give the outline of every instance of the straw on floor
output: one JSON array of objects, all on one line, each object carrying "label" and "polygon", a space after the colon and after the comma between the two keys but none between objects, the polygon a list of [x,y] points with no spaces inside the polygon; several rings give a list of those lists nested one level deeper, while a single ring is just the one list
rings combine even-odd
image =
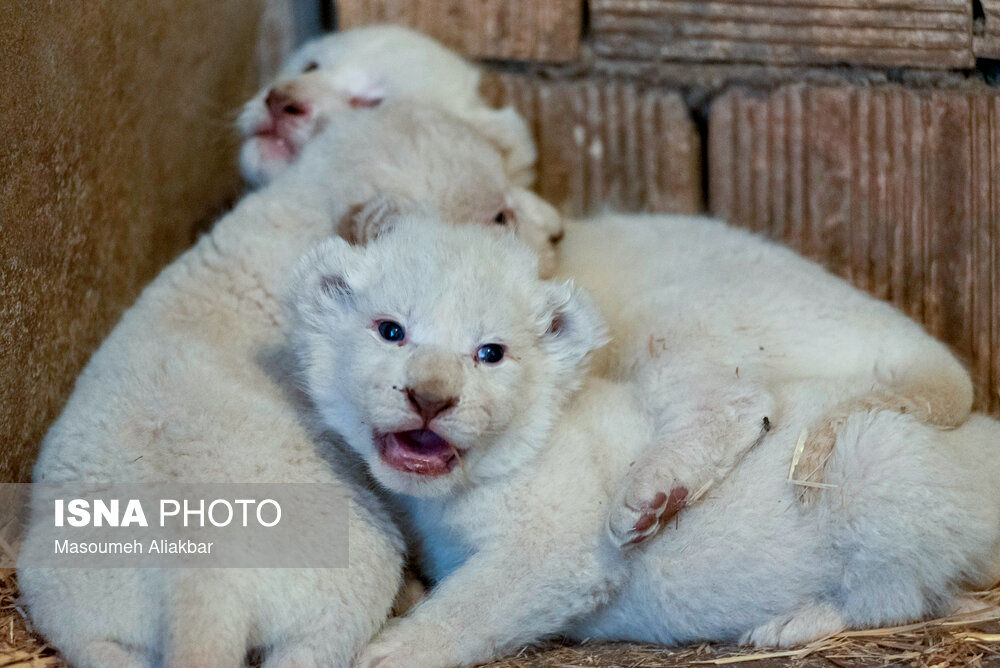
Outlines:
[{"label": "straw on floor", "polygon": [[[923,668],[951,668],[961,666],[1000,666],[1000,591],[999,587],[975,594],[973,609],[960,615],[892,628],[849,632],[822,639],[802,647],[780,651],[767,651],[709,644],[694,647],[668,648],[618,643],[585,643],[578,645],[551,643],[525,648],[515,655],[489,665],[495,668],[572,667],[672,668],[679,666],[734,666],[738,668],[753,668],[759,666],[843,667],[866,666],[911,666]],[[0,572],[0,668],[53,668],[67,665],[54,649],[33,633],[25,611],[19,603],[15,573],[3,568]]]}]

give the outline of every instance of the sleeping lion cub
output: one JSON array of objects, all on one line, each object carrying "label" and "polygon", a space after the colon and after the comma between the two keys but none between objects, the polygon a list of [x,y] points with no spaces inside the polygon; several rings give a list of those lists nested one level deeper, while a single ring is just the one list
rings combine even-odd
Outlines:
[{"label": "sleeping lion cub", "polygon": [[[815,513],[799,513],[786,479],[787,461],[801,429],[823,410],[831,387],[820,378],[782,388],[800,409],[767,432],[764,420],[776,400],[754,381],[704,372],[703,361],[672,352],[620,384],[585,374],[586,358],[606,340],[600,315],[584,293],[570,285],[539,280],[534,256],[512,238],[496,238],[479,229],[436,226],[429,220],[407,219],[363,249],[332,239],[305,256],[296,275],[294,338],[307,388],[323,420],[345,438],[403,510],[424,568],[437,585],[407,616],[391,622],[359,659],[360,666],[449,666],[481,663],[546,636],[675,643],[706,639],[792,644],[850,627],[902,622],[947,609],[961,583],[983,584],[993,577],[1000,532],[1000,426],[979,415],[953,431],[940,431],[899,412],[857,413],[847,422],[826,475],[841,488],[838,497],[820,496]],[[637,550],[620,551],[605,529],[608,506],[642,449],[669,439],[677,465],[693,476],[712,464],[719,439],[757,445],[669,532]]]},{"label": "sleeping lion cub", "polygon": [[492,109],[479,93],[480,71],[472,64],[429,37],[399,26],[378,24],[326,35],[308,42],[289,57],[274,83],[265,87],[245,104],[237,123],[243,139],[240,154],[240,168],[246,180],[257,187],[270,181],[296,160],[306,144],[329,122],[344,113],[375,109],[387,102],[402,102],[433,106],[451,113],[473,126],[502,153],[506,172],[512,182],[525,187],[533,181],[536,150],[527,125],[513,108]]}]

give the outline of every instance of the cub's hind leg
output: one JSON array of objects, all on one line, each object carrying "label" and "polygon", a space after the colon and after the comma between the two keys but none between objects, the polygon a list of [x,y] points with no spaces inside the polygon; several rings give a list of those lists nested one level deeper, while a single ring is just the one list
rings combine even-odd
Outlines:
[{"label": "cub's hind leg", "polygon": [[829,555],[839,574],[829,595],[849,626],[860,628],[906,623],[950,612],[960,600],[964,586],[986,586],[994,579],[997,552],[1000,540],[1000,422],[975,414],[964,425],[948,430],[932,427],[900,413],[878,411],[851,415],[838,435],[837,447],[829,463],[828,478],[836,487],[821,490],[816,508],[810,514],[829,541]]},{"label": "cub's hind leg", "polygon": [[814,422],[807,430],[803,447],[794,466],[792,477],[801,485],[797,498],[806,507],[812,507],[817,501],[822,490],[828,485],[826,473],[827,466],[835,450],[837,435],[851,416],[858,413],[871,413],[883,411],[908,415],[924,424],[946,428],[955,428],[969,416],[968,410],[936,411],[934,406],[944,406],[946,402],[940,401],[933,403],[912,393],[908,395],[877,385],[867,394],[841,402]]},{"label": "cub's hind leg", "polygon": [[789,647],[808,643],[844,630],[846,626],[843,618],[837,608],[829,603],[819,602],[805,606],[788,615],[776,618],[744,634],[740,640],[741,644],[762,647]]},{"label": "cub's hind leg", "polygon": [[364,497],[356,493],[355,500],[362,499],[362,503],[352,506],[350,521],[351,561],[342,568],[259,569],[254,577],[259,599],[259,636],[254,643],[267,647],[265,668],[297,668],[353,665],[356,656],[387,621],[403,582],[403,544],[388,520],[362,507]]},{"label": "cub's hind leg", "polygon": [[[969,373],[945,350],[936,354],[927,353],[925,361],[918,362],[904,357],[889,364],[889,370],[875,368],[874,381],[861,378],[852,383],[847,379],[843,380],[842,400],[808,427],[803,447],[793,473],[793,479],[807,484],[801,486],[799,499],[807,508],[815,504],[826,480],[826,468],[835,447],[836,436],[850,415],[861,412],[888,411],[906,414],[922,423],[934,426],[952,428],[963,424],[972,411],[973,389]],[[931,342],[934,348],[944,348],[938,342]],[[860,395],[855,387],[863,390]]]},{"label": "cub's hind leg", "polygon": [[[27,607],[36,631],[45,637],[71,665],[86,668],[103,668],[107,666],[125,666],[129,668],[146,668],[162,664],[162,654],[158,631],[162,623],[159,598],[159,573],[153,569],[103,568],[34,568],[21,565],[18,570],[18,580],[21,590],[21,604]],[[33,526],[29,528],[24,540],[22,556],[37,549],[39,543],[47,540],[47,534]]]},{"label": "cub's hind leg", "polygon": [[156,664],[148,652],[141,649],[128,647],[114,640],[105,639],[91,641],[67,655],[72,658],[74,665],[80,668],[104,668],[108,666],[113,666],[123,668],[152,668]]}]

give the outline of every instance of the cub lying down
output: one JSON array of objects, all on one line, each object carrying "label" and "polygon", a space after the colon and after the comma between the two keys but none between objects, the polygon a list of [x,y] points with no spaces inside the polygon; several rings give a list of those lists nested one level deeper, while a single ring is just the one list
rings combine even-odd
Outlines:
[{"label": "cub lying down", "polygon": [[[405,512],[427,573],[437,582],[432,594],[401,619],[392,621],[358,661],[361,666],[448,666],[480,663],[548,635],[671,643],[708,639],[789,644],[843,629],[914,619],[949,607],[961,584],[988,582],[1000,539],[1000,424],[979,415],[953,431],[939,431],[901,413],[856,413],[845,424],[827,476],[839,486],[839,496],[821,495],[815,513],[799,513],[786,479],[788,459],[802,427],[823,411],[832,388],[821,379],[783,386],[784,397],[771,397],[754,382],[701,375],[701,362],[667,354],[623,384],[585,375],[585,358],[604,341],[604,330],[594,306],[578,288],[537,280],[533,257],[511,239],[497,239],[470,228],[434,228],[427,220],[408,220],[362,250],[332,239],[306,256],[297,272],[295,341],[309,392],[322,418],[353,447]],[[681,464],[705,460],[704,428],[715,437],[759,443],[705,499],[682,516],[676,528],[636,551],[622,551],[610,541],[604,526],[608,505],[642,449],[669,437]],[[762,419],[779,400],[799,406],[761,440]]]},{"label": "cub lying down", "polygon": [[[250,646],[268,649],[267,665],[346,665],[387,617],[400,577],[402,543],[374,497],[364,488],[351,486],[304,408],[283,356],[285,316],[281,297],[295,262],[303,252],[341,227],[353,228],[380,217],[385,200],[423,210],[457,224],[469,221],[497,229],[494,219],[510,190],[499,153],[464,123],[436,110],[388,105],[366,113],[344,113],[317,138],[285,176],[244,199],[190,250],[161,273],[122,319],[85,368],[66,407],[45,438],[34,473],[35,482],[321,482],[343,485],[353,500],[350,519],[350,569],[227,570],[19,569],[19,581],[35,626],[76,666],[240,666]],[[551,256],[548,237],[523,210],[516,230]],[[32,525],[25,541],[43,540]]]},{"label": "cub lying down", "polygon": [[273,84],[262,89],[245,105],[237,123],[244,139],[239,160],[244,177],[253,185],[263,185],[286,169],[296,159],[305,144],[331,119],[351,109],[372,109],[387,101],[405,101],[442,108],[471,124],[503,153],[505,170],[515,185],[531,185],[536,151],[526,123],[512,108],[491,109],[479,94],[480,72],[472,64],[428,37],[402,27],[387,25],[360,28],[321,37],[304,45],[289,58]]},{"label": "cub lying down", "polygon": [[[626,379],[634,370],[671,363],[679,355],[705,363],[699,375],[720,374],[719,382],[756,382],[776,396],[769,423],[781,425],[789,414],[798,412],[796,387],[802,383],[823,383],[832,392],[812,421],[802,425],[804,447],[793,474],[800,497],[812,504],[825,487],[808,485],[831,485],[824,472],[833,451],[836,434],[852,414],[874,410],[901,411],[930,424],[950,427],[963,423],[971,411],[973,392],[970,376],[948,349],[899,311],[855,288],[786,248],[716,220],[698,216],[607,215],[568,223],[559,250],[558,277],[571,278],[591,293],[611,327],[612,343],[596,354],[595,371],[611,379]],[[641,454],[613,504],[608,526],[617,540],[626,544],[647,538],[683,504],[667,504],[671,494],[687,494],[683,501],[694,501],[744,455],[747,443],[719,443],[712,462],[700,475],[686,475],[672,439]],[[788,472],[792,454],[779,468]]]},{"label": "cub lying down", "polygon": [[[685,365],[703,381],[724,385],[752,383],[767,390],[775,399],[767,416],[768,427],[799,410],[796,388],[803,383],[823,384],[830,392],[811,421],[800,426],[802,451],[791,452],[781,466],[787,472],[792,461],[796,498],[812,505],[823,491],[834,486],[825,476],[839,430],[852,415],[877,410],[907,413],[921,422],[948,427],[963,423],[972,408],[972,385],[968,373],[946,347],[893,307],[858,290],[792,251],[716,220],[697,216],[608,215],[567,224],[558,251],[558,275],[588,289],[610,325],[610,344],[598,351],[592,373],[611,380],[629,382],[635,373],[672,365],[679,356],[691,361]],[[701,429],[702,440],[711,445],[703,462],[682,461],[689,453],[675,450],[676,433],[653,444],[639,455],[610,507],[607,525],[615,542],[624,545],[639,543],[658,531],[676,512],[700,499],[738,463],[757,439],[726,439]],[[655,404],[648,407],[654,420],[659,412]],[[368,229],[369,239],[381,226]]]},{"label": "cub lying down", "polygon": [[[839,400],[804,428],[803,447],[794,471],[801,501],[811,504],[827,484],[824,473],[835,444],[835,435],[852,414],[873,409],[901,410],[931,424],[949,427],[963,423],[972,409],[972,384],[969,375],[949,351],[897,311],[873,299],[785,249],[706,218],[612,215],[568,225],[559,275],[576,280],[591,290],[610,324],[613,345],[604,349],[595,368],[612,380],[627,377],[632,367],[658,364],[664,350],[699,350],[728,378],[737,368],[773,388],[815,377],[838,384]],[[277,108],[266,114],[267,90],[247,104],[241,121],[248,138],[244,146],[244,170],[256,155],[276,169],[285,162],[265,160],[273,133],[295,135],[294,146],[307,142],[317,122],[349,107],[396,99],[419,99],[453,110],[506,151],[508,173],[529,173],[536,151],[526,125],[512,109],[488,110],[476,91],[479,75],[474,67],[433,40],[402,28],[382,26],[329,35],[304,47],[290,59],[274,92],[288,94],[299,113],[290,116]],[[669,448],[654,446],[641,456],[611,510],[608,524],[616,541],[629,545],[652,535],[683,503],[670,503],[671,492],[689,491],[683,501],[690,504],[739,459],[746,444],[733,445],[696,479],[683,479]],[[541,258],[544,276],[554,266],[550,257]],[[778,402],[772,420],[791,408]]]}]

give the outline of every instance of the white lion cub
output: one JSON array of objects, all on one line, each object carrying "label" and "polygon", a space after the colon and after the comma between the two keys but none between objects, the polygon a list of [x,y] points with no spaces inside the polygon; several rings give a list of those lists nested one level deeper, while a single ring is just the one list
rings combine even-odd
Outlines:
[{"label": "white lion cub", "polygon": [[[804,429],[806,435],[794,471],[800,498],[809,506],[830,484],[824,473],[840,430],[851,415],[873,409],[902,410],[931,424],[950,427],[963,423],[971,411],[973,392],[970,376],[949,351],[897,311],[869,297],[784,248],[703,217],[609,215],[567,225],[559,275],[575,279],[590,289],[610,324],[613,345],[604,350],[595,368],[611,378],[623,378],[634,366],[658,365],[666,350],[704,348],[707,373],[752,376],[774,388],[810,377],[837,384],[838,399]],[[512,109],[488,110],[476,91],[480,75],[472,65],[431,39],[398,27],[380,26],[330,35],[306,46],[288,61],[281,84],[262,92],[246,106],[241,123],[246,135],[242,164],[248,176],[282,169],[314,131],[316,120],[353,106],[366,107],[396,98],[419,99],[455,111],[506,152],[508,173],[530,173],[536,151],[526,125]],[[696,500],[743,455],[749,443],[720,443],[713,472],[686,480],[669,443],[652,447],[639,458],[610,511],[609,526],[617,540],[626,545],[649,538],[680,508]],[[511,197],[528,209],[540,209],[539,201],[516,191]],[[780,401],[771,420],[795,409]],[[542,256],[542,271],[547,276],[553,265],[552,256]],[[710,338],[703,335],[704,320],[712,320]],[[267,103],[289,101],[287,108]]]},{"label": "white lion cub", "polygon": [[[559,276],[572,279],[592,293],[613,334],[612,344],[600,352],[595,367],[605,377],[624,379],[637,369],[671,363],[679,355],[703,362],[703,375],[718,375],[718,382],[757,382],[776,396],[768,424],[780,424],[800,409],[794,387],[810,382],[831,388],[822,410],[804,428],[804,447],[793,473],[800,495],[811,489],[810,504],[832,484],[824,474],[838,433],[850,416],[872,410],[903,412],[930,424],[952,427],[963,423],[971,411],[973,392],[970,376],[950,351],[897,309],[870,296],[781,245],[703,216],[646,216],[618,214],[569,223],[559,249]],[[669,440],[639,456],[611,509],[609,524],[612,534],[624,544],[645,539],[685,504],[697,499],[742,457],[753,441],[717,442],[710,452],[714,471],[686,476],[688,451],[675,452],[675,440]],[[780,466],[787,473],[793,455]]]},{"label": "white lion cub", "polygon": [[407,220],[363,250],[333,239],[307,255],[297,272],[295,341],[309,391],[322,418],[347,440],[404,509],[426,571],[437,583],[430,596],[384,630],[359,658],[360,667],[476,665],[553,633],[583,638],[671,643],[707,639],[789,644],[842,629],[914,619],[950,605],[960,584],[987,582],[1000,540],[1000,425],[979,415],[957,430],[941,432],[899,413],[858,414],[847,422],[827,475],[840,486],[840,498],[821,497],[815,514],[796,513],[784,466],[801,428],[823,410],[830,388],[820,381],[784,387],[801,409],[773,429],[672,532],[637,552],[617,549],[604,529],[608,506],[638,453],[671,434],[681,459],[705,463],[700,425],[728,424],[726,438],[755,440],[773,399],[753,383],[716,384],[701,372],[701,361],[670,357],[624,384],[584,375],[585,357],[605,340],[599,314],[582,292],[565,284],[540,281],[527,249],[472,228],[435,228],[428,220]]},{"label": "white lion cub", "polygon": [[405,101],[442,108],[470,123],[503,153],[506,173],[516,185],[529,186],[534,179],[535,147],[526,123],[512,108],[491,109],[479,94],[480,72],[476,67],[430,38],[399,26],[368,26],[329,35],[311,41],[294,53],[283,67],[275,83],[262,89],[246,104],[237,122],[243,138],[239,162],[246,181],[259,186],[271,180],[297,158],[302,148],[330,118],[351,109],[372,109],[387,101]]},{"label": "white lion cub", "polygon": [[[226,570],[20,569],[19,581],[35,626],[77,666],[240,666],[249,647],[267,648],[267,666],[346,665],[385,620],[400,580],[402,542],[372,494],[353,486],[327,461],[326,442],[318,436],[283,357],[285,313],[281,302],[295,261],[312,245],[346,227],[356,237],[387,208],[418,209],[455,224],[473,223],[488,229],[512,229],[551,256],[550,236],[523,210],[518,220],[494,221],[510,190],[499,152],[464,123],[439,110],[385,105],[371,112],[342,114],[325,129],[282,178],[245,198],[191,249],[163,271],[122,319],[83,371],[65,409],[46,436],[34,473],[35,482],[322,482],[342,485],[353,500],[350,522],[350,569]],[[29,526],[26,541],[42,540]]]}]

